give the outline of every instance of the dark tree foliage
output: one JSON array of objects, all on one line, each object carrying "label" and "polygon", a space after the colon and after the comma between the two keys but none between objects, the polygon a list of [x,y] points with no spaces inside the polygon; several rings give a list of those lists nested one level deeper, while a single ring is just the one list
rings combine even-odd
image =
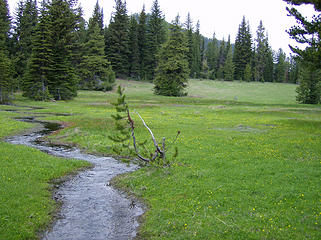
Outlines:
[{"label": "dark tree foliage", "polygon": [[321,11],[321,1],[319,0],[283,0],[286,2],[294,5],[309,4],[313,4],[316,11]]},{"label": "dark tree foliage", "polygon": [[234,67],[233,58],[232,49],[233,48],[229,47],[229,50],[227,54],[225,63],[224,64],[224,70],[223,68],[224,74],[224,80],[230,81],[234,80]]},{"label": "dark tree foliage", "polygon": [[301,64],[300,65],[302,68],[299,81],[300,85],[297,90],[298,94],[297,98],[298,102],[303,103],[317,104],[321,102],[320,95],[321,97],[320,88],[320,79],[317,77],[321,70],[321,15],[320,13],[321,9],[321,5],[320,1],[307,1],[295,0],[291,1],[286,1],[295,5],[306,4],[313,4],[318,14],[314,15],[311,21],[304,17],[299,13],[297,9],[293,8],[286,8],[290,16],[294,17],[299,25],[292,27],[288,32],[291,37],[299,43],[307,44],[308,46],[303,50],[297,47],[290,46],[291,50],[299,56],[301,60]]},{"label": "dark tree foliage", "polygon": [[[189,49],[187,56],[189,64],[189,69],[192,69],[193,63],[194,50],[193,46],[193,23],[191,18],[190,13],[188,13],[187,18],[185,23],[186,39],[187,37],[188,51]],[[192,74],[192,71],[191,72]]]},{"label": "dark tree foliage", "polygon": [[179,16],[177,16],[171,27],[170,36],[169,40],[163,45],[158,56],[158,66],[156,70],[156,74],[154,82],[154,90],[155,94],[169,96],[182,96],[186,95],[185,89],[187,85],[189,73],[188,62],[187,56],[188,50],[186,37],[183,30],[180,25]]},{"label": "dark tree foliage", "polygon": [[35,35],[33,40],[33,44],[32,53],[30,58],[28,62],[27,68],[23,78],[23,86],[24,96],[37,100],[47,100],[52,97],[49,92],[49,87],[50,83],[49,78],[50,73],[52,70],[52,41],[50,29],[50,18],[47,4],[43,2],[42,7],[40,12],[39,21],[36,27]]},{"label": "dark tree foliage", "polygon": [[111,90],[115,79],[115,75],[111,67],[110,62],[106,59],[104,50],[105,48],[104,37],[101,33],[101,29],[100,29],[98,24],[96,24],[92,32],[89,36],[89,41],[85,43],[85,54],[79,68],[81,75],[81,80],[80,85],[82,89],[96,90],[100,90],[107,91]]},{"label": "dark tree foliage", "polygon": [[321,103],[320,99],[321,91],[321,69],[317,69],[317,70],[312,66],[303,64],[300,68],[299,79],[297,80],[301,83],[300,84],[296,90],[298,94],[296,98],[296,99],[299,103],[308,104],[316,104]]},{"label": "dark tree foliage", "polygon": [[281,48],[278,51],[276,58],[275,75],[275,81],[278,82],[282,83],[286,82],[286,55]]},{"label": "dark tree foliage", "polygon": [[257,29],[257,36],[255,40],[256,41],[256,45],[254,57],[254,65],[255,63],[254,72],[254,80],[257,81],[263,82],[265,81],[264,77],[264,73],[267,66],[268,51],[269,49],[268,40],[266,36],[265,35],[265,29],[261,20],[260,23]]},{"label": "dark tree foliage", "polygon": [[106,49],[105,49],[108,60],[111,62],[113,70],[115,71],[117,77],[126,77],[128,73],[129,67],[128,59],[129,49],[129,34],[128,36],[129,19],[127,13],[126,2],[121,0],[115,0],[116,4],[115,11],[112,16],[111,21],[105,35],[106,45]]},{"label": "dark tree foliage", "polygon": [[147,40],[147,16],[145,12],[145,6],[143,6],[143,8],[139,16],[138,22],[137,33],[138,44],[139,58],[139,78],[142,79],[147,79],[148,69],[147,64],[148,66],[147,57],[148,51],[146,42]]},{"label": "dark tree foliage", "polygon": [[11,24],[10,19],[7,1],[5,0],[0,0],[0,104],[7,103],[10,101],[10,94],[12,87],[12,67],[11,62],[9,56],[8,48],[9,44],[9,33]]},{"label": "dark tree foliage", "polygon": [[218,41],[215,36],[215,32],[213,35],[213,37],[209,43],[208,42],[206,54],[209,70],[209,78],[213,80],[216,79],[218,69],[217,68],[217,64],[219,53]]},{"label": "dark tree foliage", "polygon": [[16,78],[22,78],[25,72],[27,66],[27,62],[31,55],[32,51],[32,40],[35,34],[37,22],[38,22],[38,13],[37,4],[35,0],[26,0],[25,2],[21,1],[19,2],[15,20],[14,24],[13,43],[12,53],[16,72]]},{"label": "dark tree foliage", "polygon": [[158,0],[154,0],[152,7],[151,12],[147,26],[147,40],[146,44],[148,49],[146,57],[147,63],[147,71],[146,75],[147,79],[153,79],[155,74],[156,64],[157,66],[157,60],[156,56],[161,46],[165,41],[166,39],[165,34],[164,23],[165,23],[163,15],[159,5]]},{"label": "dark tree foliage", "polygon": [[129,30],[129,53],[128,57],[129,65],[129,69],[128,76],[132,78],[138,78],[139,74],[139,68],[140,70],[139,63],[139,55],[138,36],[138,24],[136,18],[133,16],[132,15],[130,19]]},{"label": "dark tree foliage", "polygon": [[235,42],[235,46],[234,51],[233,60],[235,67],[235,79],[240,80],[244,78],[244,73],[246,65],[251,62],[252,56],[252,37],[250,31],[249,25],[246,21],[245,17],[243,17],[242,21],[239,27]]},{"label": "dark tree foliage", "polygon": [[73,9],[74,5],[74,1],[54,0],[47,4],[44,0],[33,44],[32,56],[29,61],[28,67],[24,81],[24,95],[37,100],[45,100],[49,98],[60,100],[70,99],[77,95],[77,80],[72,63],[72,54],[71,50],[73,45],[73,35],[76,28],[77,18],[76,11]]},{"label": "dark tree foliage", "polygon": [[200,77],[200,75],[202,67],[201,47],[202,41],[202,37],[200,33],[200,22],[198,21],[196,25],[196,29],[193,38],[193,57],[192,62],[191,73],[190,73],[192,77],[196,78]]},{"label": "dark tree foliage", "polygon": [[94,10],[93,14],[89,20],[88,29],[88,33],[89,35],[94,32],[94,29],[97,24],[100,31],[101,34],[103,34],[104,26],[104,17],[103,10],[100,6],[97,0]]},{"label": "dark tree foliage", "polygon": [[11,20],[8,7],[7,0],[0,0],[0,48],[8,50],[9,44],[9,36],[11,25]]}]

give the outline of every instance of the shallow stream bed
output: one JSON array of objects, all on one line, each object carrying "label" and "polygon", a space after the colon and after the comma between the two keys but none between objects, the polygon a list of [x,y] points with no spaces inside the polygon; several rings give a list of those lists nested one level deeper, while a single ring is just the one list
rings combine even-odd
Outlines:
[{"label": "shallow stream bed", "polygon": [[93,164],[93,168],[81,172],[70,180],[66,181],[59,186],[55,194],[54,198],[62,202],[62,205],[57,218],[51,228],[43,236],[43,240],[124,240],[135,238],[138,225],[138,217],[143,214],[143,208],[142,204],[131,199],[125,194],[115,189],[109,185],[109,181],[117,175],[137,170],[137,166],[124,164],[110,157],[101,157],[82,153],[78,148],[70,148],[63,146],[53,146],[39,139],[60,128],[59,124],[38,121],[33,117],[25,117],[18,120],[40,124],[44,127],[31,133],[16,136],[8,138],[7,141],[13,144],[21,144],[36,148],[49,154],[60,157],[85,160]]}]

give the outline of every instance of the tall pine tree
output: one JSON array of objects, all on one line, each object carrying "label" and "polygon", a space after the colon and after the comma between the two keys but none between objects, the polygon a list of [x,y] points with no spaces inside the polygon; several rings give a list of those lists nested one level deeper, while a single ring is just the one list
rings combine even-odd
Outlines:
[{"label": "tall pine tree", "polygon": [[307,47],[303,50],[298,47],[290,46],[292,51],[300,57],[301,61],[300,65],[302,69],[300,72],[299,85],[297,89],[298,94],[297,99],[298,102],[303,103],[316,104],[321,103],[321,81],[319,76],[321,75],[321,16],[320,12],[321,10],[321,3],[317,0],[310,1],[302,0],[285,0],[285,1],[296,5],[307,4],[313,4],[317,14],[313,15],[311,20],[303,16],[298,10],[293,7],[287,9],[289,16],[294,17],[299,25],[292,27],[288,32],[291,37],[299,43],[307,44]]},{"label": "tall pine tree", "polygon": [[13,54],[14,62],[16,73],[16,78],[22,78],[27,66],[27,62],[31,55],[33,43],[32,45],[32,39],[34,36],[36,30],[36,26],[38,21],[38,12],[36,0],[27,0],[25,1],[20,1],[18,5],[18,9],[17,10],[13,36],[14,45],[13,50],[14,50]]},{"label": "tall pine tree", "polygon": [[147,79],[153,79],[155,74],[156,64],[157,66],[157,60],[156,56],[161,46],[165,41],[166,40],[165,35],[164,22],[164,17],[161,10],[159,5],[158,0],[154,0],[152,7],[151,12],[148,23],[147,32],[147,40],[146,44],[148,49],[146,59],[147,57],[147,65],[148,67],[146,75]]},{"label": "tall pine tree", "polygon": [[177,16],[172,24],[170,33],[170,37],[168,41],[162,47],[158,56],[158,66],[156,70],[156,74],[154,82],[154,90],[155,94],[169,96],[181,96],[186,95],[185,89],[187,85],[189,73],[188,62],[187,56],[188,50],[187,41],[179,20],[179,16]]},{"label": "tall pine tree", "polygon": [[240,80],[244,78],[244,73],[246,65],[250,63],[252,58],[252,38],[249,25],[246,21],[245,16],[244,16],[240,25],[239,26],[238,32],[236,37],[234,51],[233,60],[235,67],[235,79]]},{"label": "tall pine tree", "polygon": [[106,32],[105,38],[106,44],[106,54],[109,61],[111,62],[113,70],[115,71],[117,77],[126,77],[128,73],[129,69],[128,55],[129,53],[129,37],[128,33],[129,27],[129,18],[127,14],[126,1],[119,0],[115,0],[116,4],[115,11],[112,16],[109,26]]},{"label": "tall pine tree", "polygon": [[261,20],[257,30],[257,36],[255,40],[256,42],[256,46],[254,58],[254,65],[255,63],[254,72],[254,77],[255,81],[265,82],[264,76],[264,73],[267,66],[267,61],[269,48],[267,36],[266,38],[265,33],[265,29],[262,22]]},{"label": "tall pine tree", "polygon": [[139,61],[139,78],[142,79],[147,79],[148,68],[147,67],[148,62],[147,61],[147,55],[148,51],[146,42],[147,40],[147,16],[145,10],[145,4],[139,16],[137,31],[138,31],[137,36],[138,41]]},{"label": "tall pine tree", "polygon": [[6,103],[9,102],[10,93],[12,85],[12,69],[11,62],[9,58],[8,46],[9,44],[9,33],[11,26],[10,18],[9,14],[8,5],[6,0],[0,0],[0,104]]},{"label": "tall pine tree", "polygon": [[129,56],[128,54],[129,67],[128,76],[132,78],[138,78],[139,74],[139,55],[138,36],[138,24],[136,18],[133,16],[132,15],[130,19],[129,30]]}]

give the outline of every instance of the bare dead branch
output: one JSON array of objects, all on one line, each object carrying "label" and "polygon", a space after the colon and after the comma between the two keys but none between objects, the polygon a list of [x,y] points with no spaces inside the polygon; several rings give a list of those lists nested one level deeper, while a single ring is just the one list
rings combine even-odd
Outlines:
[{"label": "bare dead branch", "polygon": [[152,137],[154,144],[155,147],[157,151],[161,154],[162,154],[162,152],[159,147],[157,142],[152,131],[151,130],[147,125],[143,119],[140,115],[140,114],[135,111],[135,113],[139,116],[143,123],[143,124],[147,129],[150,133]]}]

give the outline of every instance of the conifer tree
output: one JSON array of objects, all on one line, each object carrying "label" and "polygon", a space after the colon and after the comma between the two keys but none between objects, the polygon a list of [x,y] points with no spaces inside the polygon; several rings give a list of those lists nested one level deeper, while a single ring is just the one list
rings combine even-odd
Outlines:
[{"label": "conifer tree", "polygon": [[196,25],[196,28],[193,39],[193,58],[191,72],[191,76],[195,78],[200,77],[201,70],[202,66],[201,47],[202,40],[200,32],[200,22],[198,21]]},{"label": "conifer tree", "polygon": [[9,58],[8,43],[9,45],[9,33],[11,24],[10,19],[7,1],[5,0],[0,0],[0,104],[8,103],[9,101],[10,93],[12,86],[12,69],[11,62]]},{"label": "conifer tree", "polygon": [[265,60],[265,66],[263,74],[264,80],[266,82],[273,82],[274,80],[274,63],[273,58],[274,60],[273,53],[273,49],[272,51],[271,47],[268,47]]},{"label": "conifer tree", "polygon": [[129,53],[128,57],[129,65],[129,69],[128,76],[130,76],[132,78],[137,78],[139,74],[139,55],[138,36],[138,24],[136,18],[133,16],[132,15],[130,19],[129,30]]},{"label": "conifer tree", "polygon": [[300,66],[299,78],[298,80],[300,84],[296,90],[298,94],[296,98],[296,99],[299,103],[308,104],[316,104],[321,103],[321,69],[319,69],[315,70],[313,66],[304,64]]},{"label": "conifer tree", "polygon": [[159,5],[158,0],[154,0],[151,11],[147,27],[147,47],[148,49],[146,59],[147,57],[147,64],[148,68],[147,73],[146,75],[148,79],[153,79],[155,74],[156,64],[157,66],[157,60],[156,56],[161,47],[161,46],[165,41],[165,40],[164,17],[161,10]]},{"label": "conifer tree", "polygon": [[103,34],[104,26],[104,22],[103,24],[104,17],[103,10],[100,6],[97,0],[97,2],[96,2],[93,14],[89,20],[88,29],[88,35],[89,35],[94,32],[94,29],[97,24],[100,31],[101,34]]},{"label": "conifer tree", "polygon": [[111,67],[110,62],[106,59],[104,50],[105,48],[104,37],[101,33],[101,30],[98,24],[95,24],[93,31],[89,36],[89,41],[85,45],[85,54],[81,63],[79,67],[81,74],[81,88],[84,89],[97,90],[101,90],[108,91],[112,89],[113,84],[115,80],[115,75]]},{"label": "conifer tree", "polygon": [[77,86],[78,84],[76,76],[72,63],[72,57],[71,50],[73,42],[72,41],[72,35],[75,30],[77,17],[73,8],[74,6],[74,1],[62,0],[53,0],[49,5],[48,10],[50,18],[50,30],[52,38],[52,67],[49,75],[50,85],[49,90],[53,97],[57,100],[71,99],[77,95]]},{"label": "conifer tree", "polygon": [[37,4],[35,0],[26,0],[25,2],[21,1],[19,3],[16,15],[13,37],[14,41],[14,48],[13,52],[14,62],[17,78],[22,78],[27,66],[27,62],[31,55],[32,49],[32,39],[34,36],[36,28],[36,25],[38,21],[38,13]]},{"label": "conifer tree", "polygon": [[48,3],[44,0],[38,25],[36,31],[32,54],[28,64],[28,68],[24,78],[24,95],[37,100],[45,100],[52,97],[57,100],[72,99],[77,93],[77,80],[72,63],[72,55],[71,51],[73,43],[73,34],[76,28],[77,18],[74,7],[74,1],[60,0],[54,0]]},{"label": "conifer tree", "polygon": [[156,74],[154,82],[154,90],[155,94],[169,96],[181,96],[186,95],[185,89],[187,85],[189,73],[188,62],[187,56],[188,50],[186,37],[180,24],[179,16],[177,16],[170,29],[170,37],[168,41],[162,47],[158,56],[158,66],[156,70]]},{"label": "conifer tree", "polygon": [[243,80],[248,82],[252,81],[252,72],[251,63],[247,63],[244,71]]},{"label": "conifer tree", "polygon": [[129,68],[128,58],[129,50],[129,40],[128,33],[129,23],[129,19],[127,14],[126,1],[124,2],[121,0],[115,0],[116,6],[106,33],[106,47],[105,49],[108,60],[111,62],[113,69],[118,77],[123,77],[127,76]]},{"label": "conifer tree", "polygon": [[250,31],[249,25],[246,21],[245,17],[244,16],[241,23],[239,26],[238,32],[236,37],[234,51],[233,60],[235,67],[235,79],[241,80],[244,76],[244,73],[246,65],[251,62],[252,54],[252,37]]},{"label": "conifer tree", "polygon": [[145,12],[145,4],[139,16],[138,31],[137,39],[138,39],[139,60],[139,78],[142,79],[147,79],[147,53],[148,51],[146,42],[147,40],[147,16]]},{"label": "conifer tree", "polygon": [[213,37],[209,43],[208,43],[206,55],[208,63],[210,73],[209,75],[210,79],[215,79],[217,75],[217,64],[219,52],[218,43],[218,41],[215,36],[215,32],[213,35]]},{"label": "conifer tree", "polygon": [[[189,12],[188,14],[187,17],[185,24],[186,35],[187,39],[188,49],[189,49],[187,57],[188,57],[189,67],[190,71],[192,69],[193,65],[193,58],[194,54],[193,49],[194,51],[193,44],[193,25],[191,17]],[[192,75],[192,70],[191,73]]]},{"label": "conifer tree", "polygon": [[[223,68],[223,67],[225,63],[226,53],[225,55],[226,50],[226,46],[225,46],[226,44],[224,38],[223,39],[220,43],[219,52],[219,54],[218,55],[216,68],[218,69]],[[219,77],[219,78],[223,78],[223,75],[222,75],[220,76]]]},{"label": "conifer tree", "polygon": [[278,82],[286,82],[286,56],[282,49],[280,48],[278,51],[276,58],[277,62],[275,68],[275,81]]},{"label": "conifer tree", "polygon": [[295,5],[308,4],[313,4],[317,14],[313,15],[311,20],[303,16],[298,10],[293,7],[287,9],[289,16],[294,17],[299,25],[292,27],[288,32],[291,37],[299,43],[307,44],[307,47],[303,50],[298,47],[290,46],[291,50],[300,57],[300,66],[302,69],[300,73],[300,79],[299,81],[300,85],[297,89],[298,94],[297,99],[298,102],[303,103],[317,104],[321,102],[321,87],[316,87],[321,85],[321,81],[316,74],[320,76],[321,68],[321,15],[319,14],[321,10],[321,5],[320,1],[316,0],[309,1],[305,0],[285,0],[285,1]]},{"label": "conifer tree", "polygon": [[225,62],[223,72],[224,70],[224,79],[228,81],[233,81],[234,77],[234,69],[233,58],[232,49],[230,46],[229,49],[228,53],[226,57],[226,61]]},{"label": "conifer tree", "polygon": [[48,6],[43,0],[42,5],[40,12],[39,21],[36,27],[35,34],[34,38],[32,42],[33,47],[31,56],[28,62],[26,71],[23,77],[23,92],[24,96],[37,100],[46,100],[52,97],[49,92],[49,84],[50,86],[49,77],[50,73],[52,64],[52,42],[50,28],[50,17],[48,11]]},{"label": "conifer tree", "polygon": [[255,40],[256,42],[256,48],[254,62],[255,65],[254,76],[255,81],[265,82],[264,75],[265,69],[267,64],[267,60],[269,47],[267,39],[265,35],[265,29],[261,20],[257,30],[257,36]]}]

